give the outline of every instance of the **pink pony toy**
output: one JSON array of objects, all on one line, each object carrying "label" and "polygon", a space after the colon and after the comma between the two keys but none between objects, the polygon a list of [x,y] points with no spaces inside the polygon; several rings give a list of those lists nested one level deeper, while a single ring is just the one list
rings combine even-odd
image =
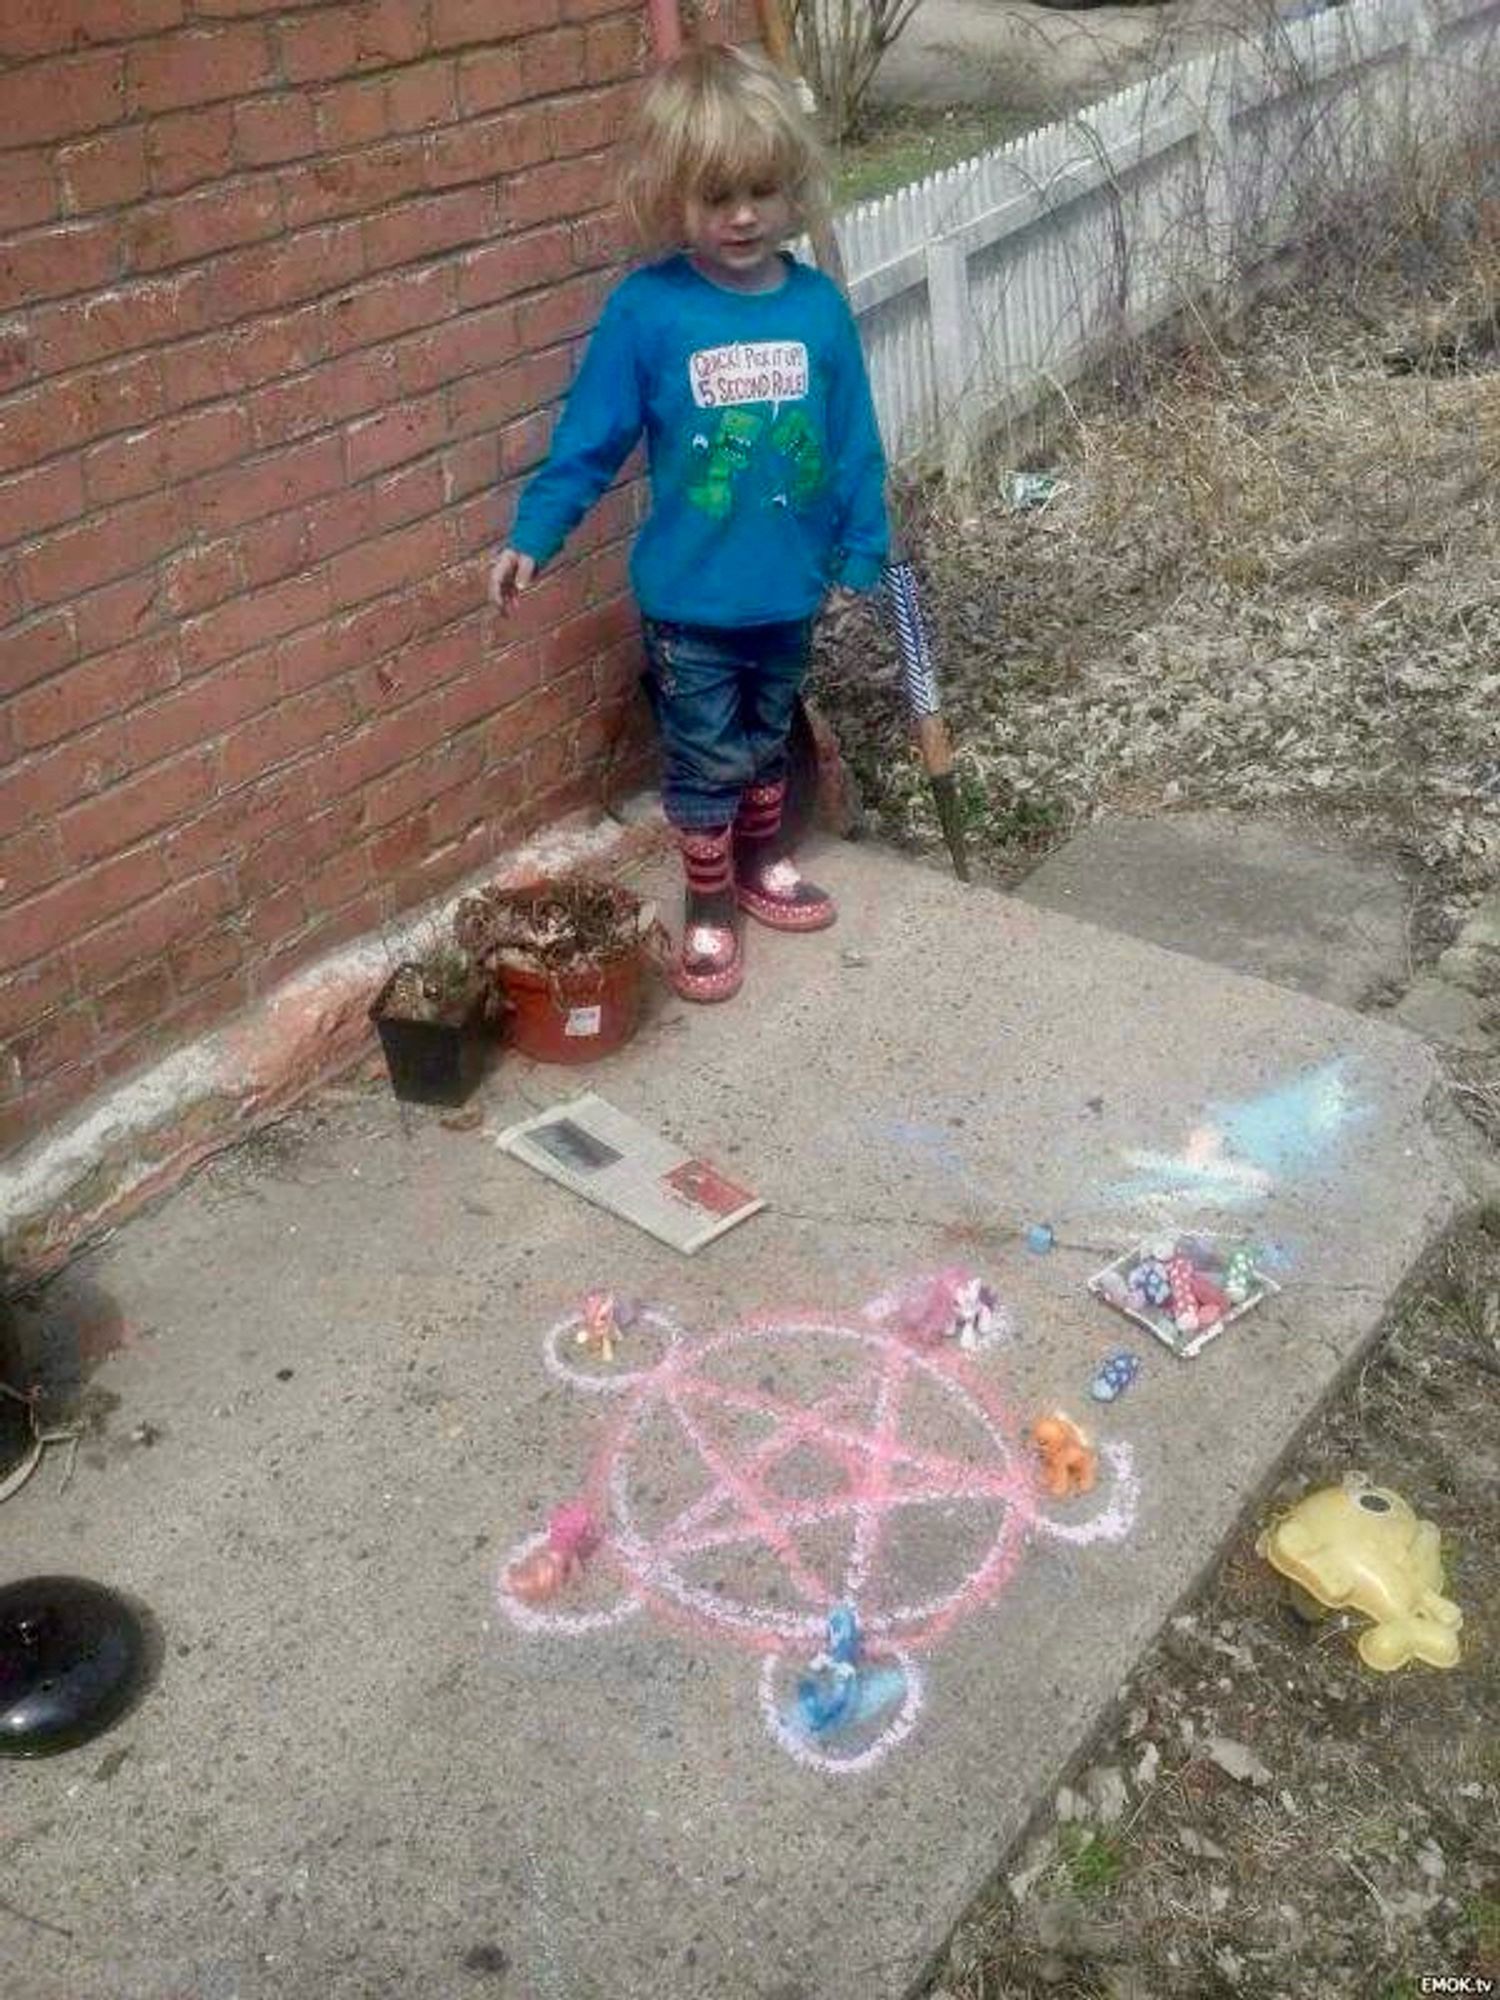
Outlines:
[{"label": "pink pony toy", "polygon": [[528,1604],[548,1601],[581,1573],[584,1561],[598,1545],[598,1527],[585,1502],[575,1499],[556,1508],[549,1519],[546,1545],[514,1564],[507,1575],[507,1585],[516,1597]]},{"label": "pink pony toy", "polygon": [[576,1344],[600,1353],[605,1363],[612,1363],[619,1330],[615,1296],[607,1291],[592,1291],[585,1295],[582,1305],[582,1323],[575,1333]]}]

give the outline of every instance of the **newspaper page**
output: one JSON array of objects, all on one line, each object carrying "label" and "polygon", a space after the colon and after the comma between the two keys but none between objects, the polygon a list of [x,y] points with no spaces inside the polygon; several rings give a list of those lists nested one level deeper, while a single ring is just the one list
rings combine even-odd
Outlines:
[{"label": "newspaper page", "polygon": [[588,1093],[507,1128],[495,1137],[500,1148],[589,1201],[616,1214],[688,1255],[764,1207],[764,1200],[725,1176],[716,1167],[646,1128],[596,1094]]}]

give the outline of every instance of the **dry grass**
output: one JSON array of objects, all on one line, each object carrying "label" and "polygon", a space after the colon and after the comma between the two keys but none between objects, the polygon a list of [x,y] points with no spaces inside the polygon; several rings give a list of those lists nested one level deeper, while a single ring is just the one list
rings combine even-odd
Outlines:
[{"label": "dry grass", "polygon": [[[1132,356],[1070,406],[1045,465],[1059,484],[1044,507],[1018,511],[1004,500],[1004,460],[990,463],[966,501],[930,492],[914,498],[913,525],[972,838],[985,865],[1003,880],[1087,817],[1205,805],[1333,818],[1426,864],[1454,920],[1500,866],[1500,370],[1493,316],[1500,289],[1500,219],[1417,262],[1415,281],[1386,244],[1378,268],[1343,269],[1327,248],[1315,267],[1326,282],[1264,304],[1240,325]],[[939,839],[927,787],[907,745],[890,638],[862,607],[822,634],[814,693],[833,721],[877,827],[887,836],[936,850]]]}]

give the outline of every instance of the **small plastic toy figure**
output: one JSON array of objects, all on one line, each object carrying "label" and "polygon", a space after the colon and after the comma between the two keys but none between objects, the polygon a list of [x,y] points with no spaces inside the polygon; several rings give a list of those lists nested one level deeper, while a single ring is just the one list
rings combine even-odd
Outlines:
[{"label": "small plastic toy figure", "polygon": [[805,1726],[814,1733],[826,1733],[846,1718],[855,1700],[861,1643],[856,1614],[851,1606],[836,1606],[828,1615],[826,1648],[811,1661],[808,1675],[799,1682],[797,1693],[798,1708]]},{"label": "small plastic toy figure", "polygon": [[1255,1548],[1275,1569],[1329,1608],[1352,1607],[1374,1621],[1362,1634],[1357,1645],[1365,1665],[1389,1673],[1416,1658],[1444,1670],[1458,1663],[1462,1609],[1444,1596],[1439,1530],[1434,1523],[1418,1518],[1409,1503],[1393,1491],[1369,1484],[1361,1475],[1349,1475],[1340,1486],[1319,1489],[1305,1497],[1279,1523],[1261,1533]]},{"label": "small plastic toy figure", "polygon": [[598,1529],[585,1502],[575,1500],[557,1507],[549,1519],[547,1544],[513,1566],[506,1576],[509,1589],[524,1603],[539,1603],[549,1600],[581,1573],[584,1561],[598,1543]]},{"label": "small plastic toy figure", "polygon": [[620,1337],[614,1294],[603,1291],[592,1291],[585,1295],[582,1305],[582,1323],[575,1333],[576,1343],[600,1354],[606,1364],[612,1363],[616,1341]]},{"label": "small plastic toy figure", "polygon": [[1140,1369],[1140,1358],[1132,1352],[1119,1350],[1107,1357],[1098,1370],[1091,1384],[1090,1393],[1094,1400],[1101,1402],[1113,1401],[1136,1379]]},{"label": "small plastic toy figure", "polygon": [[1031,1427],[1031,1436],[1041,1460],[1043,1482],[1051,1497],[1068,1498],[1086,1494],[1092,1490],[1096,1480],[1096,1455],[1085,1432],[1062,1412],[1054,1412],[1037,1420]]},{"label": "small plastic toy figure", "polygon": [[954,1288],[952,1302],[952,1324],[950,1330],[956,1334],[960,1348],[969,1351],[975,1350],[995,1329],[999,1300],[994,1290],[975,1278]]}]

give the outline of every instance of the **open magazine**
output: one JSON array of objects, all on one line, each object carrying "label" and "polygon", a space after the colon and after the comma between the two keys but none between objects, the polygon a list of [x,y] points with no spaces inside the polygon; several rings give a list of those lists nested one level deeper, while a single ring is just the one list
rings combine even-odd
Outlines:
[{"label": "open magazine", "polygon": [[724,1176],[717,1168],[646,1128],[596,1094],[588,1093],[513,1125],[495,1136],[499,1147],[585,1199],[616,1214],[687,1255],[764,1207],[764,1200]]}]

